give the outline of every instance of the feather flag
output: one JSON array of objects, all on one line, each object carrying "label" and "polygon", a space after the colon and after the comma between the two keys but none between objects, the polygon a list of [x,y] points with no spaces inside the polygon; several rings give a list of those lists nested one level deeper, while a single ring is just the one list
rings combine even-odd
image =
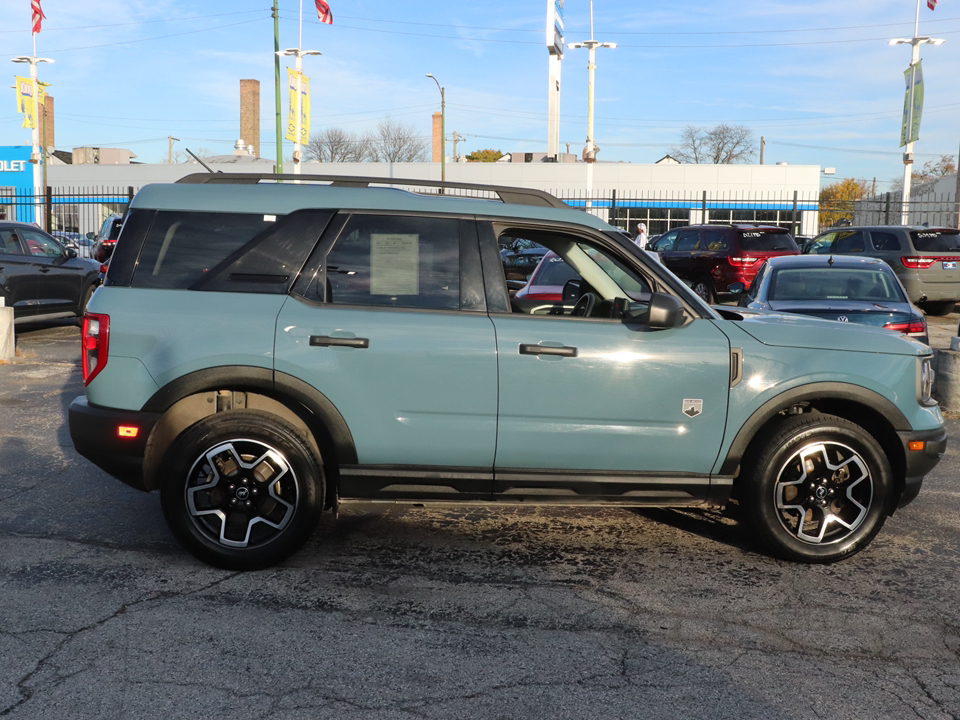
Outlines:
[{"label": "feather flag", "polygon": [[938,4],[938,0],[929,0],[927,1],[928,7],[929,9],[934,10]]}]

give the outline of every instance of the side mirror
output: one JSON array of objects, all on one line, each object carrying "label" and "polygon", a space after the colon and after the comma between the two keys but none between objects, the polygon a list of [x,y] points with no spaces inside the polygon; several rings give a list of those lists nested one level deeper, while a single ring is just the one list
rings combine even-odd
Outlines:
[{"label": "side mirror", "polygon": [[728,285],[728,292],[732,293],[736,295],[741,295],[745,293],[747,289],[746,284],[742,282],[736,282]]},{"label": "side mirror", "polygon": [[653,292],[650,299],[648,326],[655,329],[664,329],[677,327],[683,324],[684,318],[684,309],[682,303],[674,296],[659,292]]},{"label": "side mirror", "polygon": [[70,246],[64,248],[64,254],[68,260],[70,259],[78,257],[78,253],[77,248]]},{"label": "side mirror", "polygon": [[574,305],[580,297],[580,282],[576,279],[571,279],[564,284],[562,292],[562,305]]},{"label": "side mirror", "polygon": [[96,233],[94,232],[87,232],[85,235],[86,239],[90,240],[94,240],[96,237]]}]

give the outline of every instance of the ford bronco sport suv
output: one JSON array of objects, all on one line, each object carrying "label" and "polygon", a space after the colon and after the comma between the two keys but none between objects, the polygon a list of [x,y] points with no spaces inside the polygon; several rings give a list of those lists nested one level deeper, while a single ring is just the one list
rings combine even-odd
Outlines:
[{"label": "ford bronco sport suv", "polygon": [[[342,177],[263,175],[208,174],[145,187],[134,197],[108,272],[85,314],[82,344],[85,393],[69,407],[70,432],[77,452],[141,491],[157,490],[170,530],[197,558],[225,568],[254,569],[278,563],[302,547],[323,512],[349,502],[721,507],[734,500],[764,549],[792,560],[815,563],[839,560],[865,548],[890,514],[911,501],[946,448],[942,414],[932,397],[931,349],[888,331],[793,316],[729,310],[719,314],[611,225],[539,191],[424,181]],[[502,237],[528,237],[562,258],[577,274],[564,290],[575,302],[511,304],[497,243]],[[485,197],[419,194],[410,189],[437,185]]]}]

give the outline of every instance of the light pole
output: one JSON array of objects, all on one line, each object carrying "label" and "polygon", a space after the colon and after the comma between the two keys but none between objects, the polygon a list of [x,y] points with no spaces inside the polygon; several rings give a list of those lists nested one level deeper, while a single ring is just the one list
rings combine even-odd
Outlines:
[{"label": "light pole", "polygon": [[43,170],[41,163],[45,164],[45,158],[46,148],[41,153],[40,126],[40,115],[42,111],[39,99],[39,89],[37,63],[54,63],[54,59],[44,58],[39,58],[35,56],[17,56],[11,60],[16,63],[30,63],[30,74],[34,104],[34,120],[31,135],[32,144],[31,159],[33,166],[33,176],[35,211],[35,221],[42,225],[39,221],[42,214],[42,203],[37,192],[37,188],[42,188],[41,174]]},{"label": "light pole", "polygon": [[901,225],[909,225],[910,202],[912,179],[912,167],[914,160],[914,136],[913,132],[915,91],[917,75],[917,69],[920,59],[920,45],[927,44],[938,45],[943,44],[944,39],[925,37],[919,36],[920,0],[918,0],[917,6],[914,38],[897,38],[889,41],[888,45],[908,44],[912,45],[911,61],[909,69],[911,75],[904,121],[905,125],[905,132],[900,145],[905,145],[903,158],[904,166],[904,173],[901,218]]},{"label": "light pole", "polygon": [[441,94],[441,181],[445,183],[445,107],[445,93],[444,89],[436,78],[431,73],[427,73],[426,76],[434,80]]},{"label": "light pole", "polygon": [[584,151],[584,161],[590,163],[596,162],[596,154],[598,150],[594,141],[594,87],[596,63],[595,56],[597,47],[608,48],[617,48],[616,43],[600,43],[594,39],[593,4],[591,0],[590,9],[591,39],[587,42],[567,44],[570,49],[588,48],[589,52],[588,71],[588,118],[587,139]]},{"label": "light pole", "polygon": [[277,56],[295,56],[295,63],[297,79],[296,94],[297,99],[295,108],[296,116],[296,130],[295,134],[293,159],[294,167],[293,171],[295,175],[301,173],[301,158],[302,156],[300,139],[302,128],[302,57],[310,55],[321,55],[320,51],[310,50],[303,50],[300,48],[289,48],[283,51],[277,51]]}]

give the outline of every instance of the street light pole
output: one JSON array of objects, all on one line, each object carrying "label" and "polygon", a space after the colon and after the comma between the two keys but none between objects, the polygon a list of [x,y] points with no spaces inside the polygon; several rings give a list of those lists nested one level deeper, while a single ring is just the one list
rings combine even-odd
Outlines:
[{"label": "street light pole", "polygon": [[36,57],[35,52],[33,56],[18,56],[11,60],[16,63],[30,63],[30,74],[34,104],[34,111],[33,126],[31,132],[32,149],[31,154],[31,162],[33,166],[33,176],[35,211],[35,222],[43,226],[40,220],[42,213],[42,203],[38,189],[45,191],[42,179],[43,167],[42,162],[45,166],[45,147],[41,152],[40,123],[40,115],[42,111],[39,99],[39,87],[37,67],[37,63],[55,63],[53,59]]},{"label": "street light pole", "polygon": [[594,140],[594,93],[596,62],[596,51],[597,47],[608,48],[617,48],[617,43],[600,43],[594,39],[593,6],[593,0],[590,1],[591,39],[587,42],[567,44],[570,49],[586,48],[589,50],[588,71],[588,120],[586,145],[584,149],[583,158],[585,162],[592,163],[596,162],[596,154],[598,150]]},{"label": "street light pole", "polygon": [[908,44],[912,45],[910,66],[911,76],[908,97],[908,106],[905,110],[906,136],[907,141],[903,155],[904,171],[901,216],[901,225],[908,225],[910,220],[910,207],[912,184],[912,166],[914,162],[914,149],[913,130],[915,91],[917,67],[920,60],[920,45],[926,44],[939,45],[943,44],[944,40],[935,38],[919,36],[919,21],[921,0],[917,0],[917,6],[914,37],[910,38],[897,38],[889,41],[888,45]]},{"label": "street light pole", "polygon": [[445,93],[444,89],[436,78],[430,72],[425,75],[434,80],[441,94],[441,181],[446,182],[445,171]]}]

